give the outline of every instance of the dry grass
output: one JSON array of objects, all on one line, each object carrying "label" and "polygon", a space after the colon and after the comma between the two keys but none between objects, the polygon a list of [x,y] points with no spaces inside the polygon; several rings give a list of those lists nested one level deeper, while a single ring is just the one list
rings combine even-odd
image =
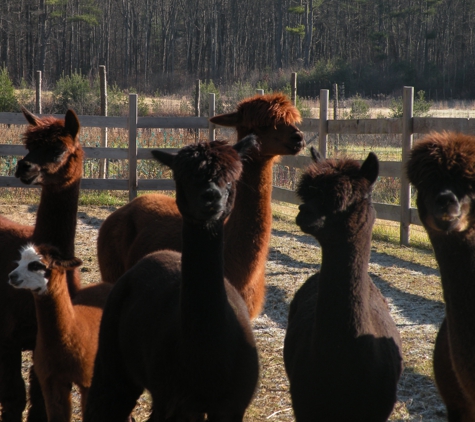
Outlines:
[{"label": "dry grass", "polygon": [[[433,381],[432,370],[432,352],[437,328],[443,316],[444,308],[436,262],[430,250],[399,247],[395,242],[375,239],[373,243],[370,270],[373,279],[390,303],[392,314],[400,330],[403,341],[405,368],[399,387],[399,400],[390,419],[392,421],[418,420],[445,421],[445,409],[439,397]],[[259,387],[253,401],[246,414],[245,421],[294,421],[282,355],[288,305],[295,292],[304,281],[318,269],[321,257],[318,245],[310,236],[302,234],[294,222],[296,208],[282,206],[275,204],[272,236],[267,267],[267,298],[265,308],[261,316],[254,321],[254,330],[260,354],[261,374]],[[87,284],[99,281],[95,242],[100,224],[115,207],[81,206],[78,215],[78,228],[76,241],[77,255],[85,261],[82,270],[83,282]],[[33,223],[36,206],[10,205],[0,203],[0,213],[14,220],[25,223]],[[144,393],[134,414],[138,422],[147,420],[150,403],[148,395]],[[77,393],[74,393],[74,421],[81,421]],[[29,354],[25,352],[24,375],[30,365]],[[387,222],[382,222],[377,225],[387,226]]]}]

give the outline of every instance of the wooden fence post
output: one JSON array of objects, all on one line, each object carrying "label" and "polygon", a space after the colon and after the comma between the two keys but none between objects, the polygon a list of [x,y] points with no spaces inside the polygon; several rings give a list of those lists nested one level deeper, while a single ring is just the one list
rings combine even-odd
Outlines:
[{"label": "wooden fence post", "polygon": [[297,74],[296,72],[292,72],[291,77],[291,101],[294,106],[296,106],[297,92]]},{"label": "wooden fence post", "polygon": [[[108,116],[107,88],[106,69],[104,65],[99,65],[100,83],[100,91],[101,101],[100,99],[101,107],[101,116]],[[107,179],[108,175],[108,161],[105,157],[104,159],[100,159],[99,166],[99,178]],[[108,129],[104,126],[101,130],[101,147],[108,147]]]},{"label": "wooden fence post", "polygon": [[[216,114],[215,95],[214,93],[209,93],[209,116],[210,118],[214,116]],[[209,141],[214,141],[215,139],[215,126],[213,123],[209,122]]]},{"label": "wooden fence post", "polygon": [[133,200],[137,195],[138,178],[137,175],[137,131],[138,107],[137,94],[129,94],[129,113],[128,120],[129,142],[128,154],[129,166],[129,201]]},{"label": "wooden fence post", "polygon": [[403,89],[403,106],[402,149],[401,178],[400,206],[401,211],[400,234],[400,244],[408,247],[410,239],[410,217],[411,191],[410,184],[405,171],[407,161],[408,161],[413,142],[413,114],[414,88],[405,86]]},{"label": "wooden fence post", "polygon": [[262,95],[260,96],[264,95],[264,90],[262,89],[256,89],[256,94],[258,95]]},{"label": "wooden fence post", "polygon": [[327,153],[328,129],[328,112],[329,94],[329,90],[325,89],[320,89],[320,100],[319,135],[319,151],[325,158]]},{"label": "wooden fence post", "polygon": [[42,72],[38,70],[37,72],[36,70],[36,94],[35,113],[38,114],[42,114]]},{"label": "wooden fence post", "polygon": [[[195,100],[195,116],[200,118],[201,114],[200,106],[201,98],[201,93],[200,89],[201,83],[200,79],[196,79]],[[200,129],[195,129],[195,142],[198,142],[200,137]]]}]

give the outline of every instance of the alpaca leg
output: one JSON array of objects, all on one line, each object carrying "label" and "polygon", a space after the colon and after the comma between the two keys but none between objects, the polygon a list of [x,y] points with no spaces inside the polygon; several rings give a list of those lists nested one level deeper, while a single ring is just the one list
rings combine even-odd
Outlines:
[{"label": "alpaca leg", "polygon": [[475,420],[475,415],[459,384],[451,363],[448,333],[446,319],[444,319],[437,336],[434,351],[433,362],[435,379],[440,394],[446,406],[449,422],[469,422]]},{"label": "alpaca leg", "polygon": [[29,379],[30,385],[29,389],[30,401],[30,406],[28,412],[27,422],[47,422],[47,416],[45,404],[41,387],[33,366],[30,369]]},{"label": "alpaca leg", "polygon": [[71,394],[72,385],[71,383],[59,381],[55,379],[48,379],[44,380],[41,380],[41,385],[44,397],[48,418],[48,422],[59,422],[70,421],[72,413]]},{"label": "alpaca leg", "polygon": [[[104,365],[101,358],[97,358],[95,363],[93,381],[89,390],[84,417],[84,422],[126,422],[134,420],[130,416],[143,390],[144,389],[134,383],[119,369],[108,362]],[[105,368],[106,364],[109,367]]]},{"label": "alpaca leg", "polygon": [[21,372],[21,350],[0,350],[0,392],[1,418],[2,422],[22,422],[22,413],[26,405],[26,393],[24,381]]}]

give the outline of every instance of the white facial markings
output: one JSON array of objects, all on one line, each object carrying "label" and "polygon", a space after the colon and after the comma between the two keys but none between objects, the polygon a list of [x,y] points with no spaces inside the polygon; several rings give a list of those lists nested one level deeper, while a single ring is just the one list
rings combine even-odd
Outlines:
[{"label": "white facial markings", "polygon": [[29,289],[37,293],[42,294],[46,292],[47,288],[48,279],[45,278],[45,267],[41,260],[42,257],[38,253],[32,244],[29,244],[21,250],[21,258],[18,262],[18,267],[9,274],[9,284],[16,288]]}]

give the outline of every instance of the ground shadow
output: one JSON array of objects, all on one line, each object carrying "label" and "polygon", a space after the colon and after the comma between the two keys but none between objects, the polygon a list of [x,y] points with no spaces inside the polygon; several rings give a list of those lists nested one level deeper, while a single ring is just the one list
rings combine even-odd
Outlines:
[{"label": "ground shadow", "polygon": [[438,325],[441,323],[445,313],[445,306],[443,302],[436,300],[427,299],[421,296],[406,292],[392,286],[379,276],[370,273],[372,280],[381,291],[382,294],[387,298],[389,298],[403,316],[410,321],[410,324],[419,325],[433,324]]}]

